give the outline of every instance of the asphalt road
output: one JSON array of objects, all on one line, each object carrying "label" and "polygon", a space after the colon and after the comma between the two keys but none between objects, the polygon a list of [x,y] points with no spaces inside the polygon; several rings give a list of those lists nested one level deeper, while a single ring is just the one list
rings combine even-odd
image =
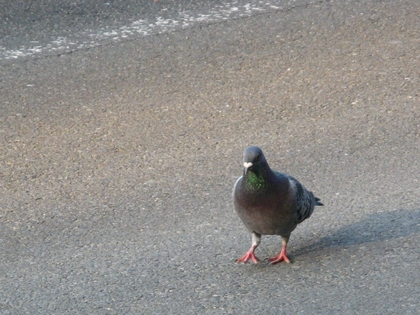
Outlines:
[{"label": "asphalt road", "polygon": [[[282,8],[280,2],[236,16],[234,12],[247,12],[246,1],[228,5],[232,18],[211,7],[211,3],[198,2],[194,8],[177,8],[175,2],[160,1],[142,14],[143,6],[123,12],[100,7],[96,23],[82,9],[77,31],[67,27],[65,18],[59,20],[57,34],[62,38],[73,38],[78,44],[61,50],[52,44],[57,39],[41,27],[49,24],[50,11],[31,31],[40,51],[20,45],[27,15],[1,23],[3,37],[0,64],[0,314],[418,314],[420,307],[420,185],[420,111],[419,96],[420,50],[420,1],[336,1],[306,2]],[[261,145],[272,168],[292,174],[326,204],[293,232],[288,248],[293,264],[268,265],[266,258],[280,252],[281,237],[264,237],[256,254],[264,260],[258,265],[233,263],[250,247],[251,238],[234,212],[231,200],[231,188],[242,172],[241,157],[245,145]],[[165,9],[175,15],[189,11],[192,23],[163,28],[157,16],[145,31],[125,36],[106,37],[80,46],[79,39],[92,33],[83,31],[83,23],[97,34],[149,19]],[[7,6],[9,17],[20,7]],[[94,7],[93,1],[86,4],[86,8]]]}]

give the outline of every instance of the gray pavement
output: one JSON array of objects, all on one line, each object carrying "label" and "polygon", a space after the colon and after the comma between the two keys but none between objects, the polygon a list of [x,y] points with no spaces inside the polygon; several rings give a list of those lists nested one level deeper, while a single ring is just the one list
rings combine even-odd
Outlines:
[{"label": "gray pavement", "polygon": [[[0,77],[0,314],[418,314],[420,306],[419,244],[420,240],[420,110],[419,97],[420,5],[419,1],[364,1],[341,1],[309,2],[283,9],[270,8],[238,18],[217,19],[180,28],[167,29],[145,36],[139,35],[61,52],[48,51],[1,60]],[[248,249],[251,239],[232,208],[231,188],[241,173],[241,155],[245,145],[261,145],[271,166],[292,174],[326,203],[293,232],[288,248],[293,264],[268,265],[266,258],[279,252],[280,237],[264,237],[256,253],[264,260],[258,265],[233,263]],[[3,52],[14,50],[12,40],[3,44]],[[176,11],[174,2],[158,3]],[[127,15],[118,21],[138,17]]]}]

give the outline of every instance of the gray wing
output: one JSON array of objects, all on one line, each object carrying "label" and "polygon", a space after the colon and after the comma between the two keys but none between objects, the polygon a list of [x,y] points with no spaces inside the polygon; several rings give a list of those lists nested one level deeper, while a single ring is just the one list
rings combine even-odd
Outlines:
[{"label": "gray wing", "polygon": [[296,207],[296,211],[298,219],[298,224],[305,220],[309,218],[312,214],[316,205],[324,205],[320,203],[318,198],[316,198],[312,192],[307,190],[300,182],[291,176],[285,174],[289,179],[291,184],[294,189],[295,193]]}]

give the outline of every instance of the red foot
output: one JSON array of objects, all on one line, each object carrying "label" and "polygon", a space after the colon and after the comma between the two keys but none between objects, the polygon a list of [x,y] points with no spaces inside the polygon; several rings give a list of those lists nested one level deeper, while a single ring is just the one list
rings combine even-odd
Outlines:
[{"label": "red foot", "polygon": [[284,261],[287,263],[290,263],[290,261],[286,254],[286,250],[282,250],[280,254],[279,255],[275,257],[269,258],[270,264],[276,264],[281,262]]},{"label": "red foot", "polygon": [[255,263],[258,263],[259,259],[255,256],[254,252],[254,248],[251,248],[244,256],[236,260],[237,263],[241,263],[240,262],[246,263],[250,260]]}]

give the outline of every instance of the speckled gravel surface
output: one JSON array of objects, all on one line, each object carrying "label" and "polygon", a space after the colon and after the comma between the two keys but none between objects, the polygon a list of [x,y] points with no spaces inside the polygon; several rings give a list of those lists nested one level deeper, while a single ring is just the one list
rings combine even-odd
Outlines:
[{"label": "speckled gravel surface", "polygon": [[[420,107],[419,100],[420,38],[420,3],[416,1],[329,1],[191,28],[171,33],[145,37],[59,55],[7,63],[0,67],[0,314],[416,314],[420,306],[419,244],[420,240]],[[280,237],[264,237],[257,253],[263,261],[259,265],[233,263],[250,245],[250,236],[234,213],[231,201],[231,188],[242,170],[241,157],[245,145],[260,145],[274,169],[291,173],[326,204],[294,231],[287,249],[293,263],[269,266],[266,259],[280,250]]]}]

